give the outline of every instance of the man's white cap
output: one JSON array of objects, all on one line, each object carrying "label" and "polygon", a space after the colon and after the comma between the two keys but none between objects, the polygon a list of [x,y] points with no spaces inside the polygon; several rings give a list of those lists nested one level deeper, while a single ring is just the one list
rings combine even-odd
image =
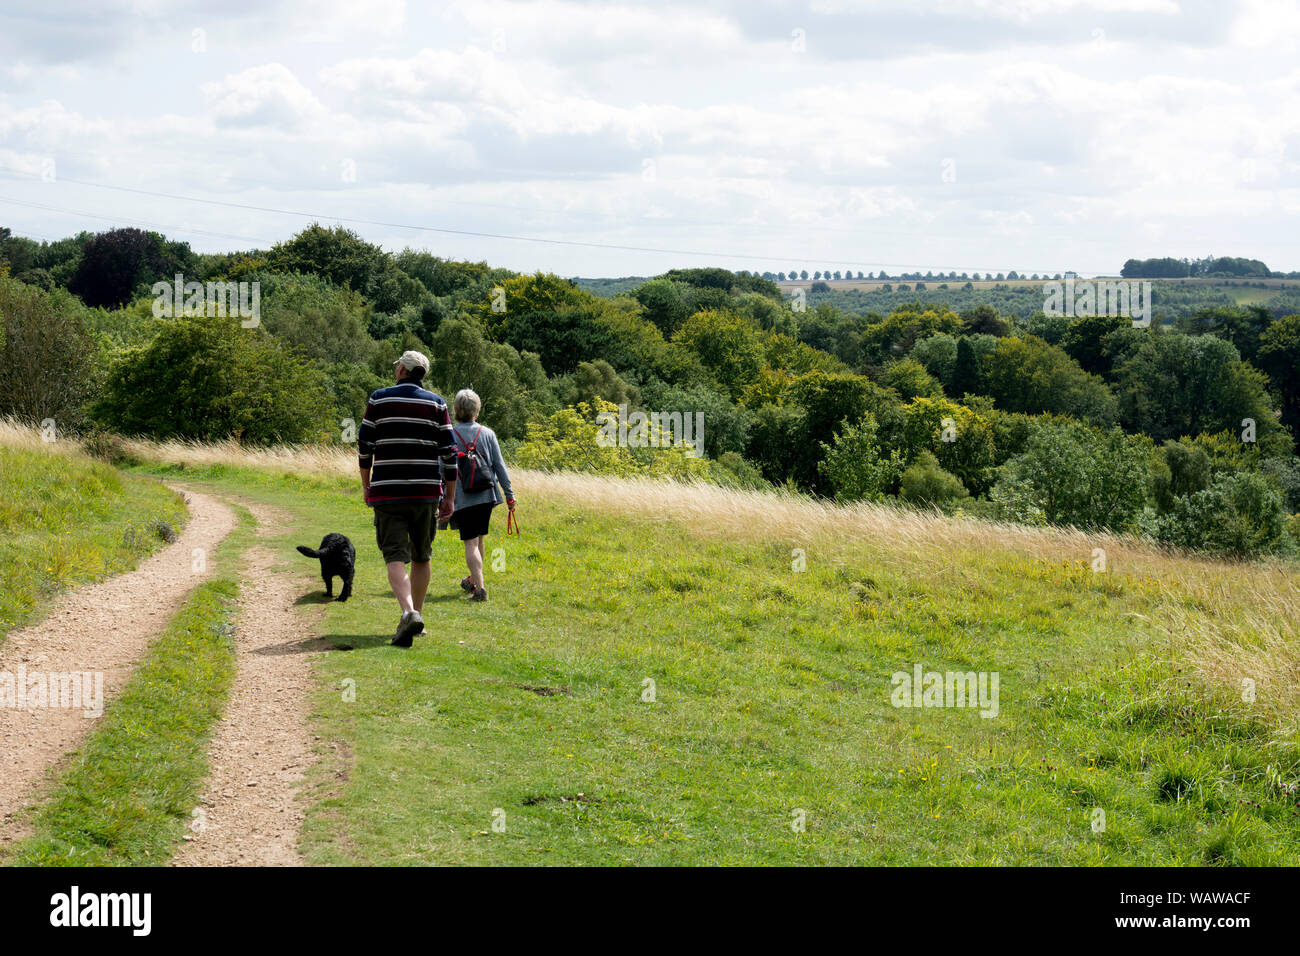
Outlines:
[{"label": "man's white cap", "polygon": [[430,368],[429,358],[419,351],[410,350],[403,353],[394,363],[395,366],[400,365],[408,371],[412,371],[417,368],[421,368],[426,375]]}]

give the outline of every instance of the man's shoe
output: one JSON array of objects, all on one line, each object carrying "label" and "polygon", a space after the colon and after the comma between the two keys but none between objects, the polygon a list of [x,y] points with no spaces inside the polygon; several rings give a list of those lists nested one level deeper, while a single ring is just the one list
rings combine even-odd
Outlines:
[{"label": "man's shoe", "polygon": [[393,646],[408,648],[412,646],[413,638],[424,632],[424,625],[420,612],[412,611],[403,614],[395,636],[391,642]]},{"label": "man's shoe", "polygon": [[471,601],[481,602],[486,601],[488,596],[487,593],[486,588],[479,588],[471,594]]},{"label": "man's shoe", "polygon": [[472,594],[474,590],[474,586],[471,578],[467,576],[465,579],[461,580],[460,585],[462,589],[468,593]]}]

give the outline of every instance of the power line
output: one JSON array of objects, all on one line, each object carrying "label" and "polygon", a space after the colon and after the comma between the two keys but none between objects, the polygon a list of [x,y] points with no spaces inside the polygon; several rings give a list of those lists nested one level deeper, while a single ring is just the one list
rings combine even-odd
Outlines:
[{"label": "power line", "polygon": [[[757,255],[643,246],[484,232],[315,213],[182,195],[60,177],[55,182],[72,184],[158,198],[310,219],[422,232],[428,232],[474,238],[537,243],[549,245],[647,253],[662,255],[692,256],[768,262],[851,266],[857,268],[868,265],[897,269],[916,268],[916,263],[897,263],[838,260],[821,257]],[[967,267],[944,266],[930,271],[981,272],[1006,271],[982,267]]]},{"label": "power line", "polygon": [[160,223],[130,217],[101,215],[81,210],[76,210],[13,199],[0,195],[0,203],[15,205],[57,212],[65,214],[82,216],[112,222],[130,223],[147,226],[157,229],[175,230],[186,233],[238,240],[259,245],[265,244],[263,240],[233,234],[204,230],[182,225]]}]

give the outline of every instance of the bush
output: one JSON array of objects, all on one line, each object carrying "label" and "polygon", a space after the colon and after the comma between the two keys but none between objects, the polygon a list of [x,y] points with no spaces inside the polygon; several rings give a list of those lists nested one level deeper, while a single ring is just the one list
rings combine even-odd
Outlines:
[{"label": "bush", "polygon": [[1273,482],[1283,495],[1287,509],[1293,513],[1300,512],[1300,458],[1292,457],[1276,457],[1263,460],[1260,466],[1260,473]]},{"label": "bush", "polygon": [[988,420],[969,408],[944,399],[919,398],[904,407],[901,442],[905,458],[915,459],[923,450],[932,453],[942,467],[958,477],[966,487],[977,494],[982,494],[992,484],[995,453],[992,426]]},{"label": "bush", "polygon": [[856,424],[847,424],[834,437],[830,444],[821,443],[825,455],[817,469],[830,485],[837,498],[848,501],[857,500],[880,501],[897,480],[903,469],[903,458],[897,450],[892,451],[887,458],[883,457],[878,439],[878,427],[874,416],[868,414]]},{"label": "bush", "polygon": [[991,495],[1003,517],[1023,522],[1072,525],[1081,528],[1122,530],[1134,528],[1147,502],[1150,484],[1149,443],[1124,434],[1116,428],[1103,432],[1075,422],[1044,424],[1029,439],[1025,452],[1007,462]]},{"label": "bush", "polygon": [[769,487],[760,470],[735,451],[727,451],[712,462],[712,478],[719,484],[734,487],[753,489],[761,489]]},{"label": "bush", "polygon": [[1174,507],[1178,499],[1194,494],[1207,488],[1211,480],[1210,459],[1203,448],[1185,438],[1178,441],[1166,440],[1160,448],[1160,455],[1165,467],[1157,477],[1155,492],[1156,501],[1164,512]]},{"label": "bush", "polygon": [[942,398],[944,394],[943,386],[935,379],[918,360],[907,358],[892,363],[885,368],[880,376],[880,384],[893,389],[906,401],[919,397]]},{"label": "bush", "polygon": [[11,416],[32,424],[51,417],[61,429],[76,429],[83,421],[86,406],[94,392],[96,347],[84,324],[82,306],[66,292],[47,293],[0,274],[0,416]]},{"label": "bush", "polygon": [[368,306],[359,294],[346,288],[332,285],[326,280],[312,274],[294,274],[256,273],[249,278],[260,283],[261,322],[268,332],[299,351],[326,364],[341,363],[368,365],[374,357],[375,344],[368,333]]},{"label": "bush", "polygon": [[166,324],[148,346],[127,351],[111,369],[103,398],[93,410],[94,417],[103,425],[126,434],[146,434],[161,439],[219,440],[229,438],[255,443],[290,443],[319,438],[334,431],[331,397],[318,370],[261,331],[241,328],[238,318],[188,318]]},{"label": "bush", "polygon": [[899,497],[908,503],[940,506],[969,496],[969,492],[955,475],[942,469],[936,457],[930,451],[922,451],[915,460],[901,475]]},{"label": "bush", "polygon": [[1288,519],[1281,494],[1262,477],[1248,473],[1219,476],[1210,487],[1180,500],[1169,514],[1161,517],[1156,525],[1156,536],[1161,540],[1183,547],[1243,558],[1289,549]]},{"label": "bush", "polygon": [[515,463],[521,467],[550,471],[574,471],[621,476],[669,477],[678,479],[707,478],[711,470],[711,463],[703,457],[691,457],[692,448],[669,444],[652,421],[645,430],[645,447],[631,447],[605,440],[595,416],[607,412],[616,424],[618,411],[612,404],[597,400],[594,407],[584,403],[572,408],[565,408],[529,424],[526,437],[514,453]]},{"label": "bush", "polygon": [[135,459],[128,450],[122,438],[100,429],[93,429],[81,442],[83,450],[89,455],[111,465],[118,466],[135,463]]}]

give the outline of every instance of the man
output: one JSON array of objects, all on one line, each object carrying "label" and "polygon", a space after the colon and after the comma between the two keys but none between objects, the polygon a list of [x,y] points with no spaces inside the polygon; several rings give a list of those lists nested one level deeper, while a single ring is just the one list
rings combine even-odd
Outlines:
[{"label": "man", "polygon": [[447,405],[441,397],[421,387],[429,368],[429,358],[417,351],[406,351],[396,362],[396,385],[375,391],[370,397],[358,437],[360,470],[365,502],[373,509],[378,544],[386,563],[389,582],[402,613],[392,645],[410,648],[414,637],[424,632],[422,610],[431,576],[432,543],[437,520],[445,521],[453,514],[457,457]]}]

